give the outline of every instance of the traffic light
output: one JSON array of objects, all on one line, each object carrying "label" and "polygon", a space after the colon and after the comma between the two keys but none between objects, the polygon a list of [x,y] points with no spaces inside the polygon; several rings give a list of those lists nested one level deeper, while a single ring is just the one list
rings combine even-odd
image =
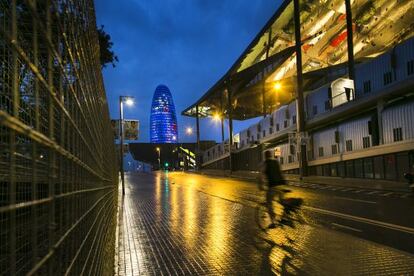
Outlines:
[{"label": "traffic light", "polygon": [[165,162],[165,167],[167,167],[168,169],[169,163],[167,162]]}]

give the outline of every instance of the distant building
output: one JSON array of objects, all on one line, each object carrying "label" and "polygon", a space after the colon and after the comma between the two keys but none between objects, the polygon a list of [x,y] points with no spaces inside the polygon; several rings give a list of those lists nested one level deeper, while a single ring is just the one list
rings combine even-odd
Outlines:
[{"label": "distant building", "polygon": [[177,120],[175,108],[172,96],[170,91],[167,86],[163,85],[159,85],[156,89],[153,96],[150,119],[150,139],[151,143],[176,143],[178,139]]}]

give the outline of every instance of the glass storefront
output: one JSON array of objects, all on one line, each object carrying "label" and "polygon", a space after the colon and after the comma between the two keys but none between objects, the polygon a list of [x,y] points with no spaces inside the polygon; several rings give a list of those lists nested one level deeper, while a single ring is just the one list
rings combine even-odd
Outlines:
[{"label": "glass storefront", "polygon": [[355,178],[378,179],[383,179],[395,181],[405,181],[403,174],[410,171],[414,173],[414,151],[409,152],[404,152],[380,156],[370,157],[327,164],[309,167],[309,175],[320,176],[329,176],[338,177]]}]

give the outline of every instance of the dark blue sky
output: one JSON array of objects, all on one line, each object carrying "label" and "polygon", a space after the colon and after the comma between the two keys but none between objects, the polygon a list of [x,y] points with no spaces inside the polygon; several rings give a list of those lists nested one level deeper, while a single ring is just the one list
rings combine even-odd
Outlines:
[{"label": "dark blue sky", "polygon": [[[119,95],[131,95],[136,97],[135,107],[125,109],[126,118],[139,119],[141,124],[139,142],[149,142],[149,118],[152,96],[157,85],[164,84],[170,88],[174,99],[178,118],[179,135],[180,141],[195,141],[195,135],[186,138],[184,131],[187,126],[195,128],[195,119],[180,116],[181,111],[194,102],[212,86],[230,67],[280,5],[281,0],[130,0],[96,0],[97,25],[105,25],[106,32],[110,34],[114,43],[114,49],[119,58],[116,68],[108,67],[104,70],[105,85],[112,119],[119,117],[118,102]],[[213,139],[219,141],[221,137],[220,126],[208,119],[201,121],[201,140]],[[235,131],[240,130],[251,123],[248,122],[235,123]]]}]

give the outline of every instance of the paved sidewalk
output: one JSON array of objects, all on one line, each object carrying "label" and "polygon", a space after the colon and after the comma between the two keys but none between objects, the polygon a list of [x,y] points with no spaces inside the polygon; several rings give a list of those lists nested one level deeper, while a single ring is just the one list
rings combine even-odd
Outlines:
[{"label": "paved sidewalk", "polygon": [[[226,186],[204,187],[189,175],[183,178],[161,174],[127,175],[127,193],[122,203],[120,218],[118,262],[115,268],[117,275],[270,275],[274,274],[329,275],[414,275],[414,255],[328,229],[306,225],[298,226],[295,230],[277,229],[265,233],[258,228],[255,222],[255,202],[242,202],[237,195],[237,187],[231,190]],[[288,242],[287,236],[294,241]]]}]

